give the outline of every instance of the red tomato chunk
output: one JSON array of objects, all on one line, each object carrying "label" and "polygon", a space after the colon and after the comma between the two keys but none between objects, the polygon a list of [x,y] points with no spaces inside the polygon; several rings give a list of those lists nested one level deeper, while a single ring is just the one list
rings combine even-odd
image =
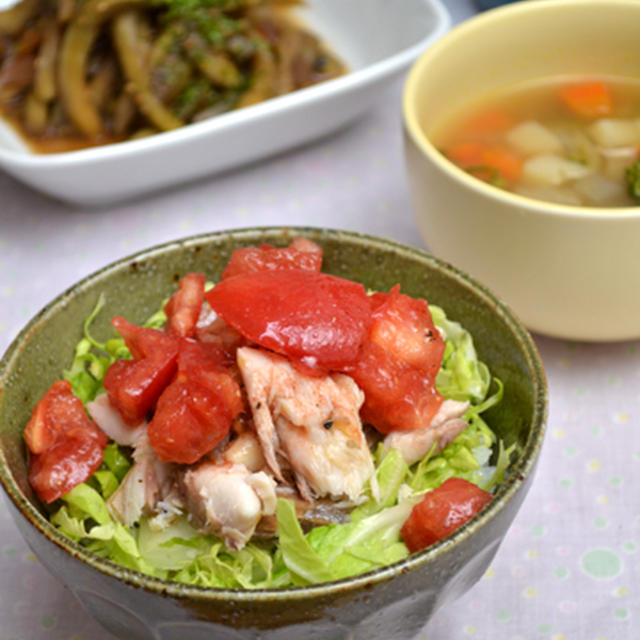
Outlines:
[{"label": "red tomato chunk", "polygon": [[248,339],[268,349],[302,362],[308,366],[338,370],[354,362],[358,357],[371,322],[371,311],[364,287],[360,284],[324,273],[294,269],[290,270],[273,270],[243,274],[222,281],[205,294],[210,305],[226,322]]},{"label": "red tomato chunk", "polygon": [[229,371],[222,367],[220,352],[216,346],[183,339],[180,344],[177,376],[160,396],[154,416],[148,427],[149,440],[158,457],[167,462],[190,464],[195,462],[211,450],[228,434],[232,420],[244,409],[239,386]]},{"label": "red tomato chunk", "polygon": [[352,376],[365,395],[365,401],[361,412],[363,420],[371,424],[383,433],[427,427],[438,410],[443,400],[435,387],[435,377],[440,367],[445,346],[442,338],[433,323],[426,301],[414,299],[401,293],[396,285],[389,293],[377,293],[371,296],[371,304],[374,309],[371,328],[360,358],[355,364],[345,368],[345,372]]},{"label": "red tomato chunk", "polygon": [[432,380],[440,368],[445,346],[444,341],[433,322],[426,300],[413,298],[400,292],[400,288],[397,284],[387,293],[376,293],[371,296],[373,310],[373,321],[369,335],[369,340],[379,345],[396,359],[410,366],[425,372]]},{"label": "red tomato chunk", "polygon": [[103,450],[107,443],[107,437],[97,427],[86,414],[81,400],[73,395],[71,385],[68,381],[56,381],[36,406],[25,429],[25,441],[31,453],[29,480],[40,499],[49,503],[64,495],[74,487],[88,479],[101,463],[103,458]]},{"label": "red tomato chunk", "polygon": [[123,338],[133,357],[133,360],[119,360],[112,364],[106,372],[103,384],[111,402],[128,425],[135,426],[144,420],[148,413],[155,405],[160,395],[175,373],[179,342],[177,338],[158,330],[139,327],[130,323],[117,315],[111,322]]},{"label": "red tomato chunk", "polygon": [[238,332],[230,326],[220,317],[216,317],[215,319],[203,325],[196,328],[195,339],[200,342],[209,344],[215,346],[218,350],[220,354],[221,360],[226,366],[233,366],[236,360],[236,353],[238,348],[247,344],[247,340]]},{"label": "red tomato chunk", "polygon": [[223,280],[233,276],[261,271],[288,269],[300,269],[314,271],[319,271],[322,264],[322,249],[316,244],[304,238],[295,238],[287,248],[277,248],[267,244],[263,244],[258,248],[252,247],[237,249],[232,255],[221,276]]},{"label": "red tomato chunk", "polygon": [[183,337],[194,337],[197,322],[203,305],[206,279],[204,274],[190,273],[180,281],[178,290],[170,299],[164,308],[167,319],[165,330],[171,334]]},{"label": "red tomato chunk", "polygon": [[479,512],[491,500],[492,495],[472,483],[460,478],[450,478],[439,487],[427,493],[422,501],[414,507],[409,517],[401,529],[401,534],[404,541],[411,553],[419,551],[448,536]]}]

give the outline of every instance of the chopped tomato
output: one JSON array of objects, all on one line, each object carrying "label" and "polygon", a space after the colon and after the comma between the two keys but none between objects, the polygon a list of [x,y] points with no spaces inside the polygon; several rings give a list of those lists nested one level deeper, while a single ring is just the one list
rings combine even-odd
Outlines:
[{"label": "chopped tomato", "polygon": [[230,325],[248,339],[266,348],[300,361],[311,367],[338,369],[356,362],[371,322],[371,311],[364,287],[360,284],[324,273],[294,269],[266,271],[242,274],[222,281],[205,294],[212,308]]},{"label": "chopped tomato", "polygon": [[439,487],[427,493],[422,501],[414,507],[409,517],[401,529],[401,534],[404,541],[411,553],[424,549],[449,535],[479,512],[492,498],[491,494],[481,489],[474,484],[460,478],[450,478]]},{"label": "chopped tomato", "polygon": [[216,392],[220,395],[230,412],[234,417],[243,410],[243,402],[239,387],[232,373],[224,364],[224,356],[216,345],[211,345],[183,339],[180,344],[180,350],[178,360],[178,379],[188,379]]},{"label": "chopped tomato", "polygon": [[356,364],[343,370],[352,377],[365,394],[365,400],[361,410],[361,417],[364,422],[373,425],[380,433],[388,433],[395,430],[405,430],[421,428],[428,426],[442,404],[442,396],[436,391],[433,379],[420,370],[412,367],[394,357],[374,342],[367,342],[364,346],[362,356]]},{"label": "chopped tomato", "polygon": [[133,357],[133,360],[118,360],[110,366],[105,375],[103,384],[111,402],[127,424],[135,426],[144,420],[175,373],[179,342],[176,337],[155,329],[143,328],[132,324],[117,315],[111,322],[123,338]]},{"label": "chopped tomato", "polygon": [[387,293],[376,293],[371,296],[371,303],[374,308],[373,320],[368,339],[382,347],[398,359],[413,367],[426,371],[429,376],[435,377],[440,367],[445,347],[444,341],[434,324],[426,300],[413,298],[400,293],[400,286],[396,285]]},{"label": "chopped tomato", "polygon": [[24,437],[30,452],[34,454],[40,454],[52,447],[64,431],[66,424],[64,417],[67,412],[75,419],[76,408],[74,400],[80,401],[80,412],[86,417],[80,400],[71,393],[71,384],[67,381],[56,381],[40,400],[34,409],[30,419],[25,428]]},{"label": "chopped tomato", "polygon": [[322,248],[306,238],[295,238],[287,248],[277,248],[267,244],[262,244],[259,248],[253,247],[237,249],[232,255],[222,274],[222,279],[242,274],[260,271],[286,269],[301,269],[315,271],[319,271],[322,264]]},{"label": "chopped tomato", "polygon": [[106,435],[103,444],[92,438],[65,438],[43,453],[35,456],[31,460],[29,480],[39,498],[45,502],[50,503],[64,495],[76,486],[87,480],[101,464],[103,459],[103,450],[107,443]]},{"label": "chopped tomato", "polygon": [[37,404],[25,429],[25,441],[32,455],[30,463],[29,479],[39,498],[46,502],[52,502],[89,478],[102,462],[103,450],[107,443],[107,437],[93,422],[87,415],[80,399],[73,395],[71,384],[67,381],[56,381]]},{"label": "chopped tomato", "polygon": [[360,358],[355,364],[345,368],[345,372],[351,375],[365,394],[365,400],[361,411],[362,419],[371,424],[381,433],[427,427],[437,412],[443,400],[435,387],[435,377],[440,367],[445,346],[442,338],[433,323],[426,301],[413,299],[399,292],[399,287],[394,287],[388,294],[378,293],[370,297],[373,310],[372,325]]},{"label": "chopped tomato", "polygon": [[232,366],[235,362],[237,349],[246,344],[247,340],[237,331],[229,325],[220,317],[215,317],[212,321],[196,328],[195,337],[197,341],[213,345],[219,350],[222,361],[226,366]]},{"label": "chopped tomato", "polygon": [[605,82],[599,81],[594,81],[568,85],[561,88],[559,94],[561,99],[571,112],[579,116],[588,119],[594,119],[600,117],[605,117],[611,115],[613,111],[613,98],[609,86]]},{"label": "chopped tomato", "polygon": [[31,417],[25,428],[24,438],[28,448],[32,454],[40,454],[51,448],[61,439],[67,437],[89,437],[98,440],[102,440],[104,435],[88,416],[85,411],[81,400],[73,394],[71,384],[65,380],[59,380],[54,383],[40,400],[34,409]]},{"label": "chopped tomato", "polygon": [[205,275],[197,273],[188,273],[179,283],[179,289],[168,301],[164,308],[167,319],[165,330],[169,333],[183,337],[194,337],[197,322],[203,305],[206,280]]},{"label": "chopped tomato", "polygon": [[230,372],[220,364],[218,349],[214,346],[183,339],[180,344],[180,352],[178,358],[178,372],[175,379],[160,396],[154,416],[148,427],[149,440],[158,457],[167,462],[190,464],[195,462],[211,450],[228,434],[232,421],[243,409],[240,389]]}]

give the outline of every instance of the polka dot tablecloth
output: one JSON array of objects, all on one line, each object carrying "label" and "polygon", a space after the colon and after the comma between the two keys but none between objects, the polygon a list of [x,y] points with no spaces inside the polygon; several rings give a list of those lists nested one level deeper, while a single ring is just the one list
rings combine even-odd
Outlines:
[{"label": "polka dot tablecloth", "polygon": [[[638,640],[640,629],[640,342],[598,345],[573,343],[535,336],[548,376],[551,397],[548,430],[534,484],[488,572],[470,592],[440,611],[423,630],[422,640]],[[0,175],[0,351],[4,351],[21,326],[47,302],[70,284],[105,264],[143,248],[183,236],[220,229],[273,224],[297,224],[347,228],[423,247],[411,215],[403,164],[400,113],[400,81],[381,95],[373,110],[354,125],[315,144],[227,174],[141,200],[97,210],[70,207],[42,197],[5,175]],[[51,577],[25,545],[9,515],[4,499],[0,499],[0,640],[114,640],[96,624],[58,581]],[[475,13],[468,0],[447,1],[455,22]]]}]

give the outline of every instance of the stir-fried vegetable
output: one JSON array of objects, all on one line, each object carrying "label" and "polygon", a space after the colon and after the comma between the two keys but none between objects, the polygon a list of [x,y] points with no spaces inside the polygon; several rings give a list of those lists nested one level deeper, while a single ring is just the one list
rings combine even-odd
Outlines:
[{"label": "stir-fried vegetable", "polygon": [[298,3],[294,0],[81,0],[23,0],[19,5],[0,13],[0,112],[21,130],[38,151],[57,151],[129,139],[175,128],[326,80],[344,72],[344,66],[312,35],[286,14],[285,9]]}]

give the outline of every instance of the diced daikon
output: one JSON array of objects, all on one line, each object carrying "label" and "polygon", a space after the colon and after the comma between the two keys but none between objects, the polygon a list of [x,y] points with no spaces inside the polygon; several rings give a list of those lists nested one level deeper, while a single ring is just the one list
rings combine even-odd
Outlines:
[{"label": "diced daikon", "polygon": [[571,161],[559,156],[551,154],[541,154],[533,157],[526,161],[523,166],[522,176],[525,181],[536,184],[555,185],[559,185],[571,180],[575,180],[591,174],[593,171],[591,168],[579,163]]},{"label": "diced daikon", "polygon": [[556,133],[561,140],[564,151],[563,156],[584,165],[589,167],[595,171],[600,171],[603,161],[599,147],[591,140],[584,130],[578,127],[570,125],[566,125],[557,129]]},{"label": "diced daikon", "polygon": [[575,191],[568,187],[562,186],[534,185],[520,185],[513,190],[523,196],[538,200],[567,205],[580,206],[583,204],[581,199]]},{"label": "diced daikon", "polygon": [[603,118],[596,121],[588,127],[588,133],[598,145],[609,148],[616,147],[622,147],[640,144],[640,125],[636,120],[628,119]]},{"label": "diced daikon", "polygon": [[585,198],[587,204],[591,204],[597,206],[618,206],[624,203],[625,197],[625,190],[622,184],[597,174],[594,174],[575,181],[572,186],[579,194]]},{"label": "diced daikon", "polygon": [[627,168],[637,160],[638,156],[638,150],[636,146],[628,147],[606,148],[600,149],[600,153],[603,160],[603,166],[602,173],[609,178],[623,182],[625,174]]},{"label": "diced daikon", "polygon": [[506,134],[506,140],[514,149],[525,155],[530,155],[542,153],[550,153],[562,151],[562,144],[558,136],[549,129],[537,121],[529,120],[517,125]]}]

